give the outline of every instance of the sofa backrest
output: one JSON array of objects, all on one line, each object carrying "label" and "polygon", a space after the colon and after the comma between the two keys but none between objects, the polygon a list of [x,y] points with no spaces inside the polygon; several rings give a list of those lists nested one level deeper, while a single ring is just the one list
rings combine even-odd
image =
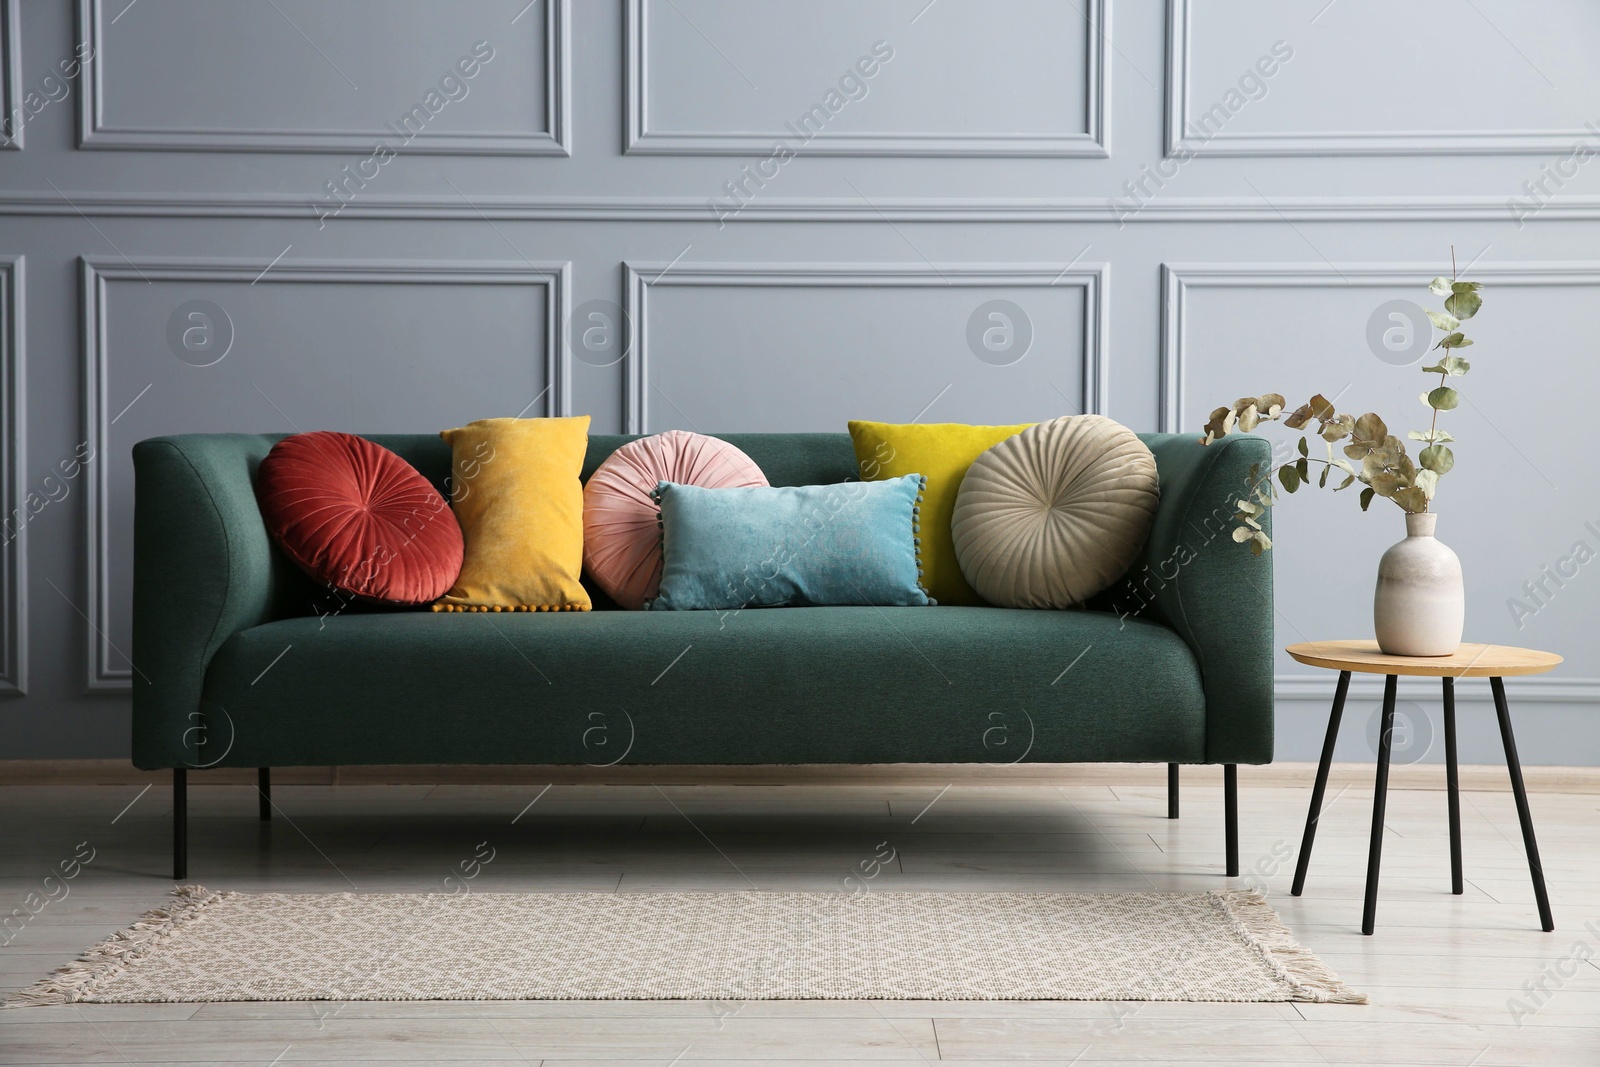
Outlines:
[{"label": "sofa backrest", "polygon": [[[310,614],[322,592],[270,545],[259,513],[253,508],[255,471],[274,443],[288,435],[191,435],[161,440],[181,441],[194,458],[204,458],[214,477],[233,484],[236,506],[231,521],[247,523],[252,529],[238,531],[272,557],[271,617]],[[775,486],[839,483],[858,477],[852,441],[848,433],[738,433],[715,435],[746,451]],[[363,434],[411,463],[447,497],[451,465],[451,448],[436,434]],[[580,477],[586,480],[616,449],[640,435],[591,434]],[[1195,435],[1139,435],[1156,452],[1158,467],[1166,467],[1170,451],[1177,459],[1194,458]],[[617,606],[584,575],[583,580],[598,610]],[[1090,606],[1105,609],[1098,599]],[[1149,561],[1141,558],[1134,569]]]},{"label": "sofa backrest", "polygon": [[[718,435],[745,451],[761,468],[773,486],[838,483],[857,476],[852,441],[847,433],[749,433]],[[184,440],[217,459],[225,477],[254,481],[257,468],[273,444],[287,435],[188,435]],[[399,455],[415,467],[447,497],[451,466],[451,448],[436,434],[369,434],[362,435]],[[275,613],[310,614],[319,591],[309,580],[303,578],[272,548],[277,576],[272,598],[277,605]],[[581,477],[586,480],[610,454],[639,435],[590,435]],[[598,610],[616,607],[585,575],[583,580]],[[253,486],[244,493],[245,502],[253,495]],[[264,528],[255,535],[264,539]]]},{"label": "sofa backrest", "polygon": [[[713,435],[730,442],[748,454],[765,473],[772,485],[782,486],[837,483],[856,477],[856,464],[851,439],[847,433],[746,433]],[[362,435],[403,457],[444,492],[451,461],[450,447],[436,435],[372,435]],[[638,435],[591,434],[581,476],[584,481],[620,446],[637,439]]]}]

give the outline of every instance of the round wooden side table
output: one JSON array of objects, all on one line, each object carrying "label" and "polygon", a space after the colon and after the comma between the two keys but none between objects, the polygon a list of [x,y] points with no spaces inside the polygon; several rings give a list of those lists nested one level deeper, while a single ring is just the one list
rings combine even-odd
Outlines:
[{"label": "round wooden side table", "polygon": [[1542,927],[1549,932],[1554,926],[1502,678],[1548,672],[1562,662],[1562,657],[1549,652],[1505,646],[1463,643],[1454,655],[1439,657],[1409,657],[1383,654],[1372,639],[1298,643],[1285,649],[1299,663],[1340,671],[1291,893],[1297,897],[1302,893],[1344,705],[1353,672],[1385,675],[1385,683],[1362,929],[1363,934],[1373,934],[1398,679],[1400,675],[1442,678],[1443,710],[1453,894],[1464,893],[1455,714],[1454,683],[1457,678],[1489,678]]}]

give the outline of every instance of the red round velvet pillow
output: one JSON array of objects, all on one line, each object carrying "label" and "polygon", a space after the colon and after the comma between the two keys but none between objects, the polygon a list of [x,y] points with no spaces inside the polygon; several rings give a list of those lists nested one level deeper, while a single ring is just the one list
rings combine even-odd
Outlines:
[{"label": "red round velvet pillow", "polygon": [[450,589],[462,568],[464,543],[460,526],[446,500],[414,467],[390,450],[351,434],[322,431],[295,435],[278,442],[260,465],[256,495],[269,532],[285,553],[310,576],[331,589],[364,600],[399,605],[429,605]]}]

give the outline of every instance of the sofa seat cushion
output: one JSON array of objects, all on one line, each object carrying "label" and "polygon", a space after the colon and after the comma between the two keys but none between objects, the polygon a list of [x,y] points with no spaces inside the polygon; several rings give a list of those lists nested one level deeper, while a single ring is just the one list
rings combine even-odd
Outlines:
[{"label": "sofa seat cushion", "polygon": [[208,724],[198,764],[240,766],[418,763],[674,764],[767,763],[1203,761],[1205,754],[1205,712],[1200,669],[1177,633],[1156,623],[1091,611],[1044,612],[982,607],[921,608],[811,607],[715,612],[484,613],[351,615],[277,620],[234,634],[208,667],[202,705]]}]

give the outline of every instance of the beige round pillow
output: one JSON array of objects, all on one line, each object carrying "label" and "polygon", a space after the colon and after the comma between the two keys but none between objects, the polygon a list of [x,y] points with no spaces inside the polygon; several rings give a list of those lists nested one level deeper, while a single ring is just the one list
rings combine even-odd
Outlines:
[{"label": "beige round pillow", "polygon": [[1098,414],[1062,417],[1036,425],[988,449],[971,465],[958,491],[951,527],[956,553],[964,577],[986,601],[1004,607],[1065,608],[1078,604],[1109,586],[1128,569],[1142,549],[1153,525],[1158,499],[1157,469],[1152,453],[1129,428]]}]

